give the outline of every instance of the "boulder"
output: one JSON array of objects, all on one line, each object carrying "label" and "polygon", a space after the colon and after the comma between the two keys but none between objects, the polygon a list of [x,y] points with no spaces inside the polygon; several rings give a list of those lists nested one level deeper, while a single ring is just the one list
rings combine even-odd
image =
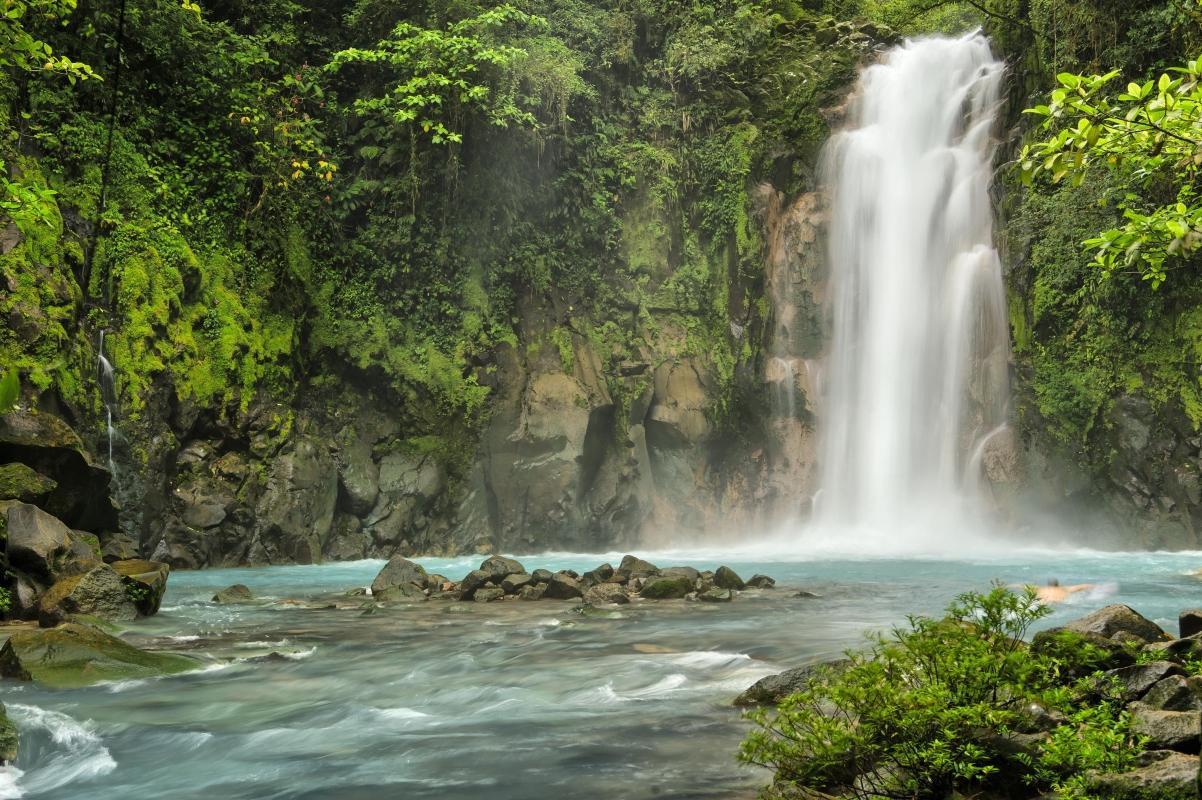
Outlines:
[{"label": "boulder", "polygon": [[585,602],[595,606],[599,605],[624,604],[630,603],[630,599],[626,591],[621,585],[613,583],[599,583],[586,590],[583,596]]},{"label": "boulder", "polygon": [[1194,637],[1152,643],[1144,646],[1143,651],[1156,655],[1159,659],[1180,661],[1187,660],[1202,661],[1202,638]]},{"label": "boulder", "polygon": [[1199,738],[1202,734],[1202,716],[1198,712],[1157,710],[1141,702],[1134,702],[1128,707],[1133,715],[1132,729],[1137,734],[1147,737],[1147,748],[1157,750],[1172,750],[1185,753],[1195,754],[1199,753]]},{"label": "boulder", "polygon": [[1158,682],[1170,676],[1184,675],[1183,669],[1177,664],[1167,661],[1156,661],[1143,664],[1137,664],[1107,671],[1104,675],[1116,683],[1124,701],[1128,702],[1141,698]]},{"label": "boulder", "polygon": [[137,607],[139,615],[144,616],[154,615],[159,610],[166,588],[171,568],[166,563],[140,559],[126,559],[112,562],[111,566],[116,573],[121,576],[128,594]]},{"label": "boulder", "polygon": [[135,560],[140,558],[139,542],[136,536],[122,532],[104,534],[102,542],[101,553],[102,560],[108,563],[124,560]]},{"label": "boulder", "polygon": [[699,571],[691,567],[684,566],[682,567],[670,567],[661,569],[658,574],[662,577],[682,577],[687,579],[695,585],[700,576]]},{"label": "boulder", "polygon": [[505,592],[501,587],[489,585],[486,585],[477,589],[474,593],[473,598],[475,602],[485,603],[503,599]]},{"label": "boulder", "polygon": [[1149,642],[1166,640],[1170,638],[1160,627],[1126,605],[1114,604],[1103,608],[1084,617],[1067,623],[1063,628],[1080,633],[1091,633],[1112,639],[1123,634]]},{"label": "boulder", "polygon": [[767,575],[759,574],[754,574],[746,583],[746,587],[754,589],[770,589],[775,587],[775,580]]},{"label": "boulder", "polygon": [[421,589],[425,589],[428,578],[428,574],[422,566],[399,555],[394,555],[376,576],[371,585],[371,590],[373,595],[398,586],[402,584],[412,585]]},{"label": "boulder", "polygon": [[177,673],[198,668],[202,662],[179,654],[144,651],[88,625],[68,623],[49,629],[15,631],[0,650],[0,676],[20,680],[32,680],[57,688],[77,687],[103,681],[144,678]]},{"label": "boulder", "polygon": [[545,593],[548,584],[544,583],[538,584],[528,584],[522,587],[518,593],[519,599],[526,601],[532,601],[541,600]]},{"label": "boulder", "polygon": [[465,599],[470,599],[472,595],[477,589],[490,581],[490,575],[481,570],[471,570],[462,580],[459,585],[459,589],[462,593]]},{"label": "boulder", "polygon": [[248,602],[254,599],[252,592],[248,587],[242,584],[234,584],[217,592],[212,598],[212,602],[220,604],[235,604]]},{"label": "boulder", "polygon": [[[1076,665],[1072,674],[1066,674],[1066,677],[1083,677],[1095,671],[1118,668],[1133,665],[1136,660],[1134,653],[1120,641],[1116,641],[1096,633],[1083,633],[1060,627],[1037,632],[1032,639],[1031,648],[1032,653],[1060,656],[1070,651],[1073,656],[1087,651],[1093,656],[1084,663]],[[1066,660],[1071,663],[1077,659],[1070,658]],[[1089,644],[1089,648],[1082,647]]]},{"label": "boulder", "polygon": [[561,571],[553,574],[545,586],[544,597],[552,599],[574,599],[583,597],[583,591],[578,581],[566,572]]},{"label": "boulder", "polygon": [[1143,703],[1154,709],[1180,711],[1202,711],[1202,677],[1193,677],[1187,678],[1177,673],[1162,679],[1150,688],[1142,698]]},{"label": "boulder", "polygon": [[1185,639],[1199,633],[1202,633],[1202,609],[1192,609],[1183,611],[1179,615],[1179,634],[1181,639]]},{"label": "boulder", "polygon": [[744,581],[733,570],[726,566],[720,566],[715,572],[713,579],[714,585],[723,589],[740,590],[744,589],[746,585]]},{"label": "boulder", "polygon": [[553,574],[552,572],[546,569],[536,569],[531,573],[532,579],[534,583],[545,583],[549,582]]},{"label": "boulder", "polygon": [[733,590],[726,589],[714,586],[697,595],[697,599],[703,602],[729,602],[733,600]]},{"label": "boulder", "polygon": [[587,585],[591,586],[608,582],[614,575],[615,570],[609,563],[605,563],[590,571],[584,573],[581,580]]},{"label": "boulder", "polygon": [[533,579],[531,575],[526,573],[508,574],[501,582],[501,586],[506,593],[511,594],[516,594],[524,587],[532,583]]},{"label": "boulder", "polygon": [[406,602],[423,601],[427,599],[427,591],[424,586],[409,582],[400,582],[381,589],[377,591],[373,590],[373,596],[376,600],[389,603],[396,602]]},{"label": "boulder", "polygon": [[9,464],[0,464],[0,500],[15,500],[25,503],[42,503],[57,486],[57,482],[39,473],[23,463],[11,463]]},{"label": "boulder", "polygon": [[71,531],[63,522],[33,505],[17,502],[8,505],[4,519],[7,538],[6,550],[10,564],[37,577],[45,579],[54,577],[59,572],[62,562],[70,555],[72,542]]},{"label": "boulder", "polygon": [[690,593],[693,588],[693,582],[684,577],[653,577],[644,584],[640,592],[640,596],[651,599],[679,599]]},{"label": "boulder", "polygon": [[18,749],[18,729],[8,716],[6,708],[0,703],[0,765],[5,766],[11,765],[16,760]]},{"label": "boulder", "polygon": [[479,570],[487,574],[490,580],[499,583],[508,575],[526,573],[525,568],[517,560],[496,555],[492,555],[480,564]]},{"label": "boulder", "polygon": [[851,663],[845,659],[813,663],[762,678],[742,693],[733,701],[733,705],[741,707],[759,705],[776,705],[786,697],[806,687],[810,681],[828,671],[837,671],[847,667]]},{"label": "boulder", "polygon": [[120,575],[109,565],[100,565],[84,574],[65,577],[56,582],[39,598],[38,611],[38,622],[43,627],[51,627],[79,615],[95,617],[110,622],[122,622],[134,620],[138,615],[138,611]]},{"label": "boulder", "polygon": [[618,569],[625,573],[628,577],[644,577],[656,574],[660,571],[656,566],[646,561],[630,555],[625,555],[621,561]]},{"label": "boulder", "polygon": [[1090,795],[1111,800],[1195,800],[1198,796],[1197,784],[1199,769],[1199,761],[1197,757],[1166,750],[1151,750],[1140,755],[1133,770],[1121,773],[1102,773],[1089,776],[1086,788]]}]

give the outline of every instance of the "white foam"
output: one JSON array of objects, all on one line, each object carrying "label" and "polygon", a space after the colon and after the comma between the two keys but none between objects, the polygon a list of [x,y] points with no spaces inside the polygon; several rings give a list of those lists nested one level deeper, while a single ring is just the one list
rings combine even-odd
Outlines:
[{"label": "white foam", "polygon": [[24,735],[28,735],[29,729],[46,731],[56,747],[47,760],[26,771],[20,789],[36,794],[110,773],[116,768],[117,764],[90,723],[82,723],[60,712],[22,704],[11,704],[8,709]]},{"label": "white foam", "polygon": [[0,767],[0,800],[15,800],[24,796],[24,793],[19,782],[20,778],[24,775],[23,771],[11,766]]},{"label": "white foam", "polygon": [[728,667],[747,662],[751,660],[749,655],[742,653],[734,653],[718,651],[691,651],[682,653],[673,654],[667,659],[672,663],[685,667],[701,669],[708,668]]}]

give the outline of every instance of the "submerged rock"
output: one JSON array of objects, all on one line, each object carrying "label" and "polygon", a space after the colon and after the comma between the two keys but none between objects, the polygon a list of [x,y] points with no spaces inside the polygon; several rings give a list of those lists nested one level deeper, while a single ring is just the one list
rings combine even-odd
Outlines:
[{"label": "submerged rock", "polygon": [[103,681],[151,677],[187,671],[200,667],[201,661],[177,654],[144,651],[90,626],[67,623],[54,628],[14,632],[0,651],[0,676],[21,680],[32,680],[54,687],[62,688],[81,686]]},{"label": "submerged rock", "polygon": [[219,591],[212,597],[212,602],[223,604],[235,604],[248,602],[254,600],[253,594],[249,588],[242,584],[234,584]]},{"label": "submerged rock", "polygon": [[125,583],[113,568],[107,565],[101,565],[86,573],[67,577],[58,581],[40,597],[38,608],[38,622],[43,627],[51,627],[80,615],[92,616],[108,622],[122,622],[134,620],[138,615],[137,607],[129,595]]}]

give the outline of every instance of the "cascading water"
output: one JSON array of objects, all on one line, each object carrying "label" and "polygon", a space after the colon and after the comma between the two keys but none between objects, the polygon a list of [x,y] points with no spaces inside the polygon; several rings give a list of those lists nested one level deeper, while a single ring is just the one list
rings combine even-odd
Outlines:
[{"label": "cascading water", "polygon": [[114,442],[116,431],[113,420],[116,398],[113,368],[104,353],[104,345],[106,332],[103,328],[99,333],[98,354],[97,359],[98,383],[106,415],[108,455],[108,467],[115,483],[117,479],[117,471],[114,456]]},{"label": "cascading water", "polygon": [[830,255],[834,328],[826,382],[817,520],[821,528],[865,527],[893,536],[900,526],[916,529],[915,550],[954,543],[974,505],[975,477],[966,474],[984,438],[1006,423],[1008,334],[999,258],[992,244],[993,217],[989,194],[1003,65],[992,57],[986,38],[976,33],[957,39],[924,39],[905,42],[863,72],[848,131],[831,140],[826,169],[832,192]]}]

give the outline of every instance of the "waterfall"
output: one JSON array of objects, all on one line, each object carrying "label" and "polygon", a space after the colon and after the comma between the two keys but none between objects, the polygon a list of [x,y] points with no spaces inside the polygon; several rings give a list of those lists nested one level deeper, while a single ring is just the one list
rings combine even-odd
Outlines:
[{"label": "waterfall", "polygon": [[117,480],[117,471],[114,456],[114,440],[116,432],[113,419],[116,405],[116,396],[113,369],[104,352],[106,329],[100,329],[99,337],[97,363],[98,375],[98,383],[106,415],[108,459],[108,467],[115,484]]},{"label": "waterfall", "polygon": [[973,34],[955,39],[936,38],[907,41],[864,70],[847,131],[830,141],[825,169],[832,200],[829,250],[833,323],[822,425],[819,526],[896,531],[900,524],[921,529],[919,547],[953,543],[974,507],[980,458],[971,458],[1007,418],[1008,329],[1000,262],[992,241],[993,214],[989,195],[1003,64],[993,58],[986,38]]}]

